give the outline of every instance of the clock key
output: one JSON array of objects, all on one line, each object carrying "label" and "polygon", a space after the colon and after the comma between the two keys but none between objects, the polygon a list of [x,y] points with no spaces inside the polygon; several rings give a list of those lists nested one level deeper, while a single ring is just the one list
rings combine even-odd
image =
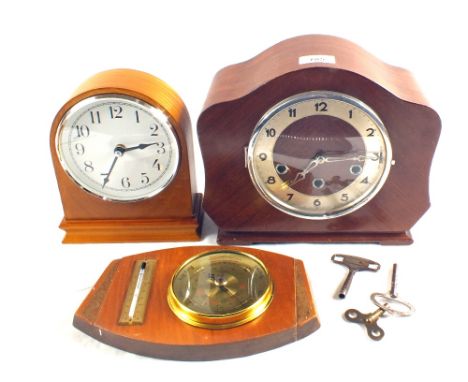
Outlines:
[{"label": "clock key", "polygon": [[409,303],[396,298],[396,278],[397,264],[393,264],[392,270],[391,287],[389,293],[372,293],[370,297],[372,302],[379,308],[372,313],[364,314],[355,309],[348,309],[344,314],[344,319],[350,322],[364,325],[366,327],[368,335],[372,340],[378,341],[382,339],[385,334],[384,330],[377,325],[377,321],[386,313],[391,316],[404,317],[410,316],[415,310],[413,306]]},{"label": "clock key", "polygon": [[346,297],[355,273],[359,271],[370,271],[377,272],[380,268],[380,264],[371,260],[359,257],[347,255],[339,254],[334,254],[331,259],[334,263],[346,266],[348,269],[348,274],[339,291],[338,296],[340,299],[344,299]]}]

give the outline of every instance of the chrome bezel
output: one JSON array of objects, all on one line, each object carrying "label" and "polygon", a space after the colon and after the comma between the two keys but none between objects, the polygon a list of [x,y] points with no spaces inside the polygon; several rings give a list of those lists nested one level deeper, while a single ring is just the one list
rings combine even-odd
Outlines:
[{"label": "chrome bezel", "polygon": [[[105,93],[85,98],[80,100],[67,110],[58,124],[57,131],[55,137],[55,147],[57,156],[64,171],[77,186],[84,191],[103,200],[112,202],[127,203],[137,202],[151,198],[157,195],[167,188],[176,176],[180,165],[180,145],[178,137],[173,126],[173,122],[169,114],[163,108],[151,104],[138,98],[124,94],[114,93]],[[64,126],[67,126],[73,118],[75,113],[98,101],[109,100],[113,99],[120,100],[133,103],[146,110],[157,120],[164,126],[171,141],[171,145],[173,152],[171,159],[176,162],[173,172],[166,181],[143,196],[128,199],[111,197],[103,193],[99,193],[87,184],[79,179],[74,173],[64,158],[61,148],[60,142]],[[167,123],[160,121],[158,114],[162,113],[167,119]]]},{"label": "chrome bezel", "polygon": [[[256,189],[263,198],[271,205],[275,208],[289,215],[296,217],[313,220],[322,220],[336,218],[352,213],[367,204],[380,191],[388,177],[393,162],[391,142],[386,127],[377,114],[371,107],[354,97],[343,93],[331,91],[311,91],[300,93],[287,98],[274,105],[263,115],[254,128],[247,150],[247,165],[250,177]],[[384,169],[379,179],[370,190],[366,196],[355,203],[349,206],[330,213],[321,213],[317,214],[291,205],[282,200],[266,190],[261,183],[255,169],[253,152],[260,133],[265,125],[271,118],[292,105],[305,101],[313,100],[314,99],[331,99],[347,103],[356,108],[360,109],[370,117],[380,131],[382,136],[386,151],[386,155]]]}]

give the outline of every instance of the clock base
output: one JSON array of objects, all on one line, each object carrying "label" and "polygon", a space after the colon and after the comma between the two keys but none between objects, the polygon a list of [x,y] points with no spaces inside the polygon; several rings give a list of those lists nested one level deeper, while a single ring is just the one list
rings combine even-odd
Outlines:
[{"label": "clock base", "polygon": [[194,212],[192,216],[180,218],[144,219],[132,220],[69,220],[64,218],[59,227],[65,231],[64,244],[97,243],[119,243],[142,242],[161,242],[184,241],[199,241],[201,238],[201,231],[204,213],[201,207],[202,201],[202,194],[196,194],[194,198]]},{"label": "clock base", "polygon": [[225,231],[220,229],[218,232],[217,243],[224,245],[248,245],[264,243],[296,243],[300,242],[305,243],[369,243],[385,245],[411,245],[413,241],[410,231],[395,232],[349,233],[338,232],[328,233],[289,232],[243,232]]}]

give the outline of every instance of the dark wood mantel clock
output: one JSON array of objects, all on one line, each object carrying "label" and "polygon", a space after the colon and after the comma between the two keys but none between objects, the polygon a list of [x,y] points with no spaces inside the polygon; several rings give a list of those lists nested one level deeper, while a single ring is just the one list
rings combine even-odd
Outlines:
[{"label": "dark wood mantel clock", "polygon": [[187,360],[210,360],[246,356],[278,347],[305,337],[318,329],[320,325],[306,273],[302,261],[275,253],[252,248],[205,246],[172,248],[127,257],[111,262],[75,314],[73,323],[78,329],[100,341],[115,347],[142,355],[166,359]]},{"label": "dark wood mantel clock", "polygon": [[281,42],[248,61],[227,67],[218,72],[214,79],[198,122],[198,134],[205,167],[206,180],[204,209],[219,227],[218,242],[225,244],[246,244],[262,242],[369,242],[385,244],[412,244],[410,229],[429,207],[429,170],[441,129],[441,122],[436,112],[430,108],[411,74],[403,69],[387,65],[351,42],[331,36],[309,35],[294,38]]},{"label": "dark wood mantel clock", "polygon": [[144,72],[126,69],[117,69],[98,73],[82,84],[60,110],[53,121],[50,138],[51,152],[64,210],[64,218],[60,226],[66,233],[63,243],[106,242],[175,241],[199,240],[203,213],[201,207],[202,195],[195,193],[190,118],[183,101],[166,83]]}]

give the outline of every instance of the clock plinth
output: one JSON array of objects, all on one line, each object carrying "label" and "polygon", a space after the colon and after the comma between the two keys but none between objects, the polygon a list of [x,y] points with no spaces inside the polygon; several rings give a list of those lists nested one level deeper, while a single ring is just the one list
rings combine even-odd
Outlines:
[{"label": "clock plinth", "polygon": [[199,241],[201,236],[201,228],[203,220],[202,199],[202,194],[196,194],[194,202],[194,212],[192,216],[177,218],[147,219],[123,220],[68,220],[64,218],[59,227],[65,231],[64,244],[95,243],[118,243],[141,242],[162,242],[185,241]]},{"label": "clock plinth", "polygon": [[287,243],[295,243],[299,242],[304,243],[370,243],[386,245],[408,245],[413,243],[412,234],[408,231],[404,232],[384,233],[343,233],[339,232],[329,233],[273,232],[267,232],[263,233],[257,232],[234,232],[218,230],[217,243],[224,245],[250,245],[264,243],[276,243],[280,242]]}]

